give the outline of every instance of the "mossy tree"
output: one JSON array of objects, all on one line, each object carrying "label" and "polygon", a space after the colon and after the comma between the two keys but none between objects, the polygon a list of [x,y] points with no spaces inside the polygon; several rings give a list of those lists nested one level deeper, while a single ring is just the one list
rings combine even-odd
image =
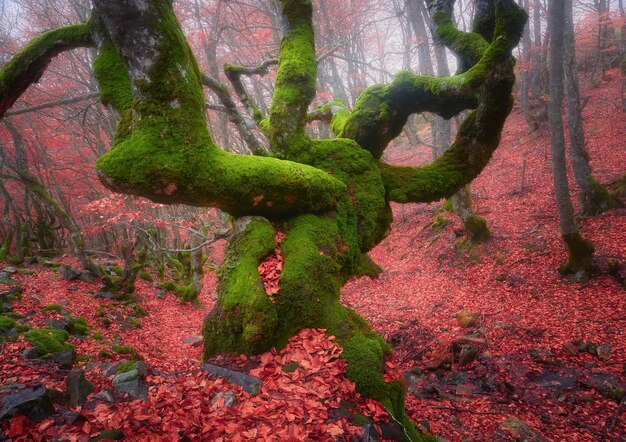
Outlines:
[{"label": "mossy tree", "polygon": [[[332,106],[334,139],[312,140],[304,133],[308,107],[316,93],[316,63],[311,0],[281,0],[285,31],[279,52],[278,69],[270,115],[259,124],[269,139],[272,156],[240,156],[224,151],[214,144],[205,120],[201,73],[173,12],[171,0],[94,0],[94,13],[89,23],[67,28],[67,49],[79,41],[98,47],[94,68],[101,90],[101,98],[121,115],[113,148],[95,164],[101,181],[112,190],[143,196],[159,202],[219,208],[239,218],[220,270],[219,300],[204,322],[204,358],[220,352],[255,353],[282,346],[303,327],[326,328],[344,348],[348,374],[362,394],[379,400],[404,427],[406,439],[421,439],[404,411],[404,386],[399,382],[384,382],[381,365],[390,348],[359,315],[339,303],[341,285],[357,272],[362,255],[384,239],[392,220],[389,202],[427,202],[448,198],[480,173],[498,145],[503,124],[511,109],[514,61],[510,54],[520,38],[527,15],[512,0],[480,1],[477,32],[463,33],[453,25],[452,0],[428,1],[440,40],[462,59],[464,73],[444,78],[423,77],[407,71],[400,72],[392,83],[372,86],[364,90],[351,112],[344,106]],[[399,134],[410,114],[427,111],[449,118],[471,108],[450,148],[433,163],[420,168],[391,166],[379,160],[388,143]],[[11,106],[14,94],[3,93],[50,52],[39,48],[39,44],[58,45],[66,39],[58,29],[52,38],[42,38],[19,53],[0,73],[0,109]],[[286,234],[280,245],[285,264],[279,279],[280,291],[271,302],[261,285],[257,265],[274,250],[277,230]]]}]

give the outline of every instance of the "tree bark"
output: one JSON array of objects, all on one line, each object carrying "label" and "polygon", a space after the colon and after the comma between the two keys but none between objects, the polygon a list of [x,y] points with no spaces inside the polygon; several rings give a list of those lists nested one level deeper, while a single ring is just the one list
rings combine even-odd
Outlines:
[{"label": "tree bark", "polygon": [[565,1],[552,1],[550,5],[548,26],[551,30],[550,40],[549,73],[549,90],[550,94],[548,111],[551,145],[552,168],[555,197],[560,226],[561,235],[565,243],[568,254],[568,261],[562,267],[563,271],[576,273],[579,279],[588,279],[592,271],[593,248],[590,242],[583,239],[579,232],[574,216],[574,211],[571,201],[566,167],[564,130],[562,116],[563,88],[563,61],[562,50],[564,42],[565,12]]},{"label": "tree bark", "polygon": [[[114,190],[142,195],[161,202],[218,207],[239,217],[221,269],[217,304],[203,324],[205,359],[219,352],[254,353],[282,346],[302,328],[326,328],[342,347],[348,376],[363,395],[381,401],[387,410],[404,429],[403,440],[421,440],[404,409],[404,387],[400,381],[386,382],[381,369],[391,349],[357,313],[340,304],[340,287],[357,272],[362,255],[384,239],[393,219],[389,201],[431,201],[450,196],[482,171],[499,142],[503,124],[512,107],[511,91],[514,83],[512,51],[520,39],[526,16],[512,0],[501,0],[483,11],[487,17],[482,29],[493,29],[494,38],[487,41],[481,34],[459,32],[452,22],[452,0],[428,2],[441,40],[464,60],[466,69],[459,75],[436,79],[403,71],[391,84],[371,86],[360,95],[352,112],[339,106],[331,124],[338,138],[312,141],[304,132],[308,108],[314,96],[317,75],[310,0],[280,0],[285,32],[280,48],[278,70],[271,108],[264,124],[275,158],[232,155],[216,147],[206,126],[200,73],[172,10],[171,1],[94,0],[95,13],[92,31],[99,50],[94,66],[103,98],[121,114],[114,145],[96,164],[102,180]],[[378,161],[389,141],[399,134],[409,115],[428,110],[450,118],[469,108],[476,109],[467,116],[451,148],[431,164],[420,168],[399,168]],[[268,295],[260,282],[258,266],[278,245],[285,264],[279,276],[279,293]]]},{"label": "tree bark", "polygon": [[564,82],[567,120],[570,142],[570,152],[575,180],[580,188],[579,200],[582,213],[589,215],[596,215],[609,209],[619,207],[619,203],[613,199],[604,186],[593,178],[589,158],[585,145],[585,137],[581,110],[577,63],[575,55],[575,38],[573,22],[573,0],[565,0],[564,42],[562,52],[563,56]]}]

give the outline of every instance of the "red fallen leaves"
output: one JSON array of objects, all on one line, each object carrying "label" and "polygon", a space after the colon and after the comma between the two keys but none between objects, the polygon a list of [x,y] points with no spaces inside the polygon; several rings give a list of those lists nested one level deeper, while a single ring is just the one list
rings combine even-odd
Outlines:
[{"label": "red fallen leaves", "polygon": [[[439,341],[449,342],[467,333],[453,316],[464,308],[481,313],[481,325],[489,343],[482,355],[496,365],[489,374],[500,381],[518,385],[523,384],[527,370],[550,370],[534,362],[527,353],[530,348],[537,347],[552,351],[565,366],[582,371],[590,364],[623,379],[622,365],[626,358],[624,290],[606,272],[608,259],[622,262],[626,252],[626,217],[623,209],[612,210],[601,215],[581,220],[583,236],[594,242],[599,274],[586,284],[575,284],[561,278],[557,269],[566,259],[553,199],[549,160],[544,154],[546,145],[544,128],[530,135],[522,113],[514,111],[506,124],[501,144],[488,166],[472,184],[476,212],[486,218],[494,237],[474,250],[475,255],[459,257],[454,246],[458,240],[452,232],[461,225],[454,214],[445,214],[453,222],[436,239],[427,226],[442,205],[394,205],[394,225],[387,239],[369,253],[386,271],[378,281],[363,279],[351,281],[342,291],[342,301],[358,311],[384,336],[401,338],[394,341],[401,370],[424,367],[433,357]],[[447,440],[488,439],[508,417],[518,417],[550,440],[596,441],[605,437],[622,440],[626,431],[626,414],[623,409],[608,437],[601,434],[616,413],[618,405],[589,390],[580,393],[592,396],[584,402],[567,395],[564,401],[542,390],[532,392],[532,383],[526,382],[509,400],[498,392],[453,400],[424,398],[408,394],[406,404],[408,412],[415,422],[427,420],[433,433]],[[584,93],[591,98],[584,110],[589,149],[595,176],[603,183],[608,183],[623,175],[626,153],[623,146],[626,135],[624,125],[619,123],[619,72],[615,70],[608,73],[614,79]],[[612,344],[613,354],[609,363],[588,354],[570,356],[561,347],[574,339]],[[398,146],[386,150],[386,159],[393,164],[412,165],[430,162],[431,148],[416,149]],[[520,193],[520,176],[524,160],[526,164],[525,189]],[[536,394],[541,399],[528,403],[524,397],[525,393]],[[443,344],[439,353],[445,357],[448,345]],[[542,336],[528,331],[545,331]],[[475,365],[462,370],[476,370]]]},{"label": "red fallen leaves", "polygon": [[[193,440],[260,441],[344,440],[359,436],[362,429],[350,423],[346,417],[332,417],[330,410],[339,408],[343,401],[354,405],[354,409],[380,423],[388,417],[381,404],[361,397],[345,375],[345,362],[339,358],[342,350],[322,329],[305,329],[291,339],[283,350],[267,352],[260,357],[260,365],[251,371],[252,375],[261,377],[263,382],[258,396],[250,396],[237,386],[229,384],[223,379],[213,379],[205,373],[190,365],[186,371],[175,376],[147,376],[149,400],[120,403],[99,403],[91,411],[84,408],[81,412],[88,420],[72,425],[54,426],[51,418],[36,425],[21,417],[11,419],[11,431],[14,436],[38,434],[41,440],[60,435],[67,440],[83,440],[87,437],[94,437],[106,430],[121,429],[128,440],[175,441],[187,437]],[[239,401],[229,408],[224,406],[224,398],[212,400],[219,392],[233,392]],[[110,388],[109,383],[94,374],[89,378],[101,388]],[[291,364],[292,371],[283,369],[287,364]]]},{"label": "red fallen leaves", "polygon": [[272,254],[269,255],[264,261],[259,264],[258,269],[259,274],[267,295],[273,300],[273,296],[279,293],[280,290],[279,285],[279,280],[280,274],[283,268],[283,262],[284,262],[280,248],[280,244],[285,235],[283,232],[277,232],[275,238],[277,246]]}]

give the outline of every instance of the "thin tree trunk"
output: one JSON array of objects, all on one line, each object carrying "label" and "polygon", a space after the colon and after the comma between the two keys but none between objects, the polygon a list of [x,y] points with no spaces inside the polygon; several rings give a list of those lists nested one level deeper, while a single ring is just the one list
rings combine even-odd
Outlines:
[{"label": "thin tree trunk", "polygon": [[566,246],[568,254],[568,261],[562,266],[561,271],[576,273],[579,280],[588,279],[591,275],[592,269],[593,247],[590,242],[584,240],[580,234],[574,218],[574,209],[571,201],[567,176],[565,152],[565,140],[563,130],[562,110],[563,94],[563,58],[562,54],[565,16],[565,3],[560,0],[553,0],[550,4],[548,27],[551,29],[550,42],[549,69],[549,103],[548,112],[551,147],[554,188],[556,202],[560,225],[560,232]]},{"label": "thin tree trunk", "polygon": [[581,112],[578,72],[575,54],[575,40],[573,22],[573,0],[565,0],[565,17],[563,55],[564,78],[567,120],[570,138],[570,152],[575,179],[580,189],[579,198],[581,210],[584,214],[593,215],[601,213],[611,208],[620,206],[611,196],[604,186],[603,186],[593,178],[588,155],[585,146],[585,137]]}]

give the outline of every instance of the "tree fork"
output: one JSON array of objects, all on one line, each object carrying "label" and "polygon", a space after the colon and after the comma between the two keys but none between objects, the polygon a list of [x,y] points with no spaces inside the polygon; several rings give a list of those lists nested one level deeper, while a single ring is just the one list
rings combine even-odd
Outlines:
[{"label": "tree fork", "polygon": [[121,115],[113,148],[96,163],[98,174],[104,184],[116,191],[143,196],[162,203],[183,203],[197,206],[216,207],[235,215],[257,214],[264,215],[278,215],[331,208],[335,205],[339,194],[345,192],[345,186],[320,170],[300,164],[263,157],[253,157],[228,153],[215,145],[206,125],[200,72],[173,12],[171,2],[164,0],[151,2],[144,8],[132,0],[111,2],[94,1],[97,22],[93,25],[100,52],[93,66],[101,87],[101,94]]}]

